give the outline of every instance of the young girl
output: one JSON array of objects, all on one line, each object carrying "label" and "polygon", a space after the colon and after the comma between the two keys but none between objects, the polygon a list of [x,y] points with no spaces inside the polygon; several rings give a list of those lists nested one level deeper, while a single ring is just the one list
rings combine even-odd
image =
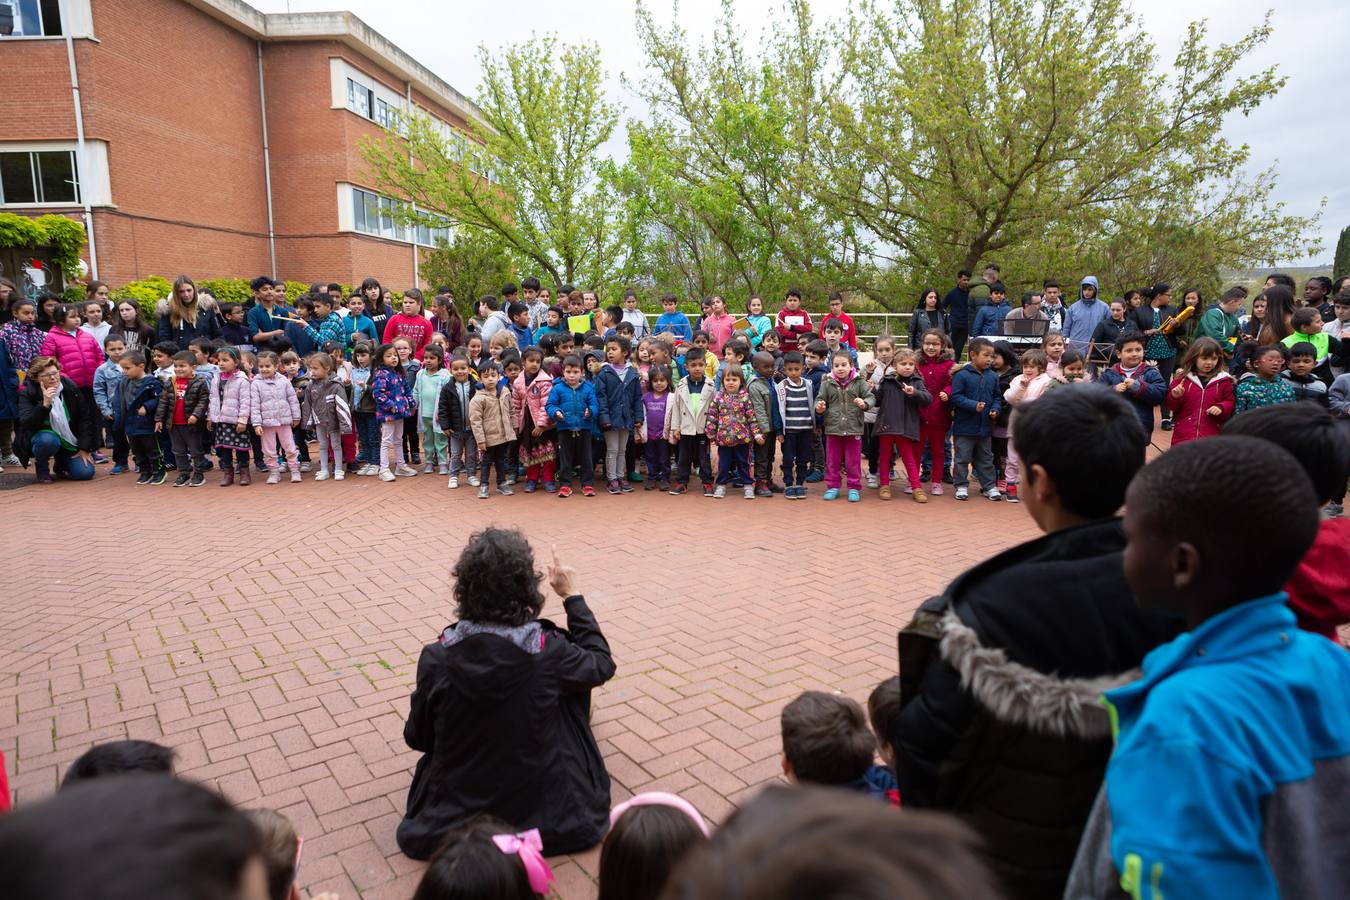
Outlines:
[{"label": "young girl", "polygon": [[464,324],[452,296],[448,294],[439,294],[433,300],[434,317],[431,321],[434,329],[432,341],[439,335],[443,338],[445,354],[447,359],[454,349],[461,345],[464,339]]},{"label": "young girl", "polygon": [[1199,337],[1191,345],[1182,358],[1164,401],[1173,414],[1174,428],[1171,441],[1173,447],[1190,440],[1219,434],[1223,425],[1234,413],[1236,399],[1233,379],[1222,367],[1222,350],[1217,341],[1209,337]]},{"label": "young girl", "polygon": [[155,342],[155,330],[142,321],[138,307],[133,301],[123,300],[116,305],[116,317],[108,334],[121,334],[128,351],[137,350],[148,353]]},{"label": "young girl", "polygon": [[466,341],[465,346],[473,380],[478,381],[478,374],[480,366],[486,361],[492,361],[490,356],[484,350],[484,345],[481,336],[477,334],[471,334]]},{"label": "young girl", "polygon": [[749,465],[749,442],[763,443],[764,438],[759,429],[741,369],[736,365],[723,366],[721,389],[714,395],[707,412],[706,432],[709,443],[718,446],[718,470],[714,498],[725,498],[728,483],[743,488],[745,499],[754,499],[754,488]]},{"label": "young girl", "polygon": [[380,428],[375,416],[373,398],[369,391],[372,372],[373,347],[363,342],[355,345],[352,354],[351,386],[355,425],[358,437],[358,450],[356,475],[367,476],[379,474],[378,449],[380,442]]},{"label": "young girl", "polygon": [[278,447],[285,452],[293,484],[302,481],[299,462],[292,429],[300,425],[301,415],[300,405],[292,384],[279,370],[280,359],[274,352],[266,351],[258,355],[259,374],[250,383],[250,420],[253,424],[255,433],[261,438],[261,447],[268,472],[267,485],[280,483],[280,471],[278,463]]},{"label": "young girl", "polygon": [[426,454],[424,473],[438,472],[442,475],[449,475],[448,440],[437,421],[437,407],[442,387],[450,380],[450,374],[444,365],[444,355],[440,345],[432,344],[425,348],[421,368],[415,376],[413,391],[414,402],[417,412],[417,425]]},{"label": "young girl", "polygon": [[1239,328],[1244,340],[1255,340],[1259,337],[1264,324],[1267,309],[1268,301],[1264,295],[1258,295],[1252,302],[1251,314],[1240,317]]},{"label": "young girl", "polygon": [[648,792],[636,796],[614,808],[610,815],[611,827],[601,848],[598,900],[657,900],[674,868],[688,852],[709,839],[710,831],[704,819],[690,803],[677,795],[661,792]]},{"label": "young girl", "polygon": [[1248,357],[1249,371],[1241,377],[1235,388],[1236,404],[1236,414],[1261,407],[1293,402],[1297,399],[1289,383],[1280,378],[1280,373],[1287,363],[1287,350],[1281,343],[1255,347]]},{"label": "young girl", "polygon": [[452,351],[451,343],[444,333],[438,332],[433,333],[428,346],[435,345],[441,348],[444,358],[447,358]]},{"label": "young girl", "polygon": [[771,353],[775,360],[775,377],[781,376],[783,372],[783,353],[780,348],[781,339],[775,330],[771,330],[765,333],[761,341],[761,349],[765,352]]},{"label": "young girl", "polygon": [[[1002,493],[1006,488],[1006,482],[1003,475],[1007,459],[1008,449],[1011,443],[1009,430],[1012,408],[1007,404],[1000,404],[1000,409],[993,422],[991,445],[998,488]],[[994,346],[995,353],[992,367],[998,378],[998,396],[1001,398],[1021,372],[1019,360],[1009,344],[1004,341],[995,341]]]},{"label": "young girl", "polygon": [[522,355],[522,370],[511,383],[515,418],[515,429],[518,436],[518,460],[526,469],[525,493],[533,493],[541,480],[547,493],[556,493],[556,448],[553,438],[554,424],[547,412],[547,400],[553,385],[553,377],[542,369],[543,353],[536,347],[529,347]]},{"label": "young girl", "polygon": [[490,359],[501,367],[503,354],[508,350],[518,351],[519,347],[513,332],[507,329],[503,329],[492,336],[489,340],[487,351]]},{"label": "young girl", "polygon": [[648,378],[650,369],[652,364],[650,350],[650,341],[645,338],[637,343],[637,349],[635,355],[640,380],[645,387]]},{"label": "young girl", "polygon": [[383,344],[375,353],[375,368],[371,378],[370,391],[374,404],[375,417],[380,426],[379,479],[387,482],[395,480],[395,474],[409,477],[417,475],[416,470],[405,463],[402,435],[405,421],[413,412],[413,399],[398,349],[393,344]]},{"label": "young girl", "polygon": [[[743,333],[749,340],[752,351],[759,351],[763,347],[763,343],[767,335],[774,332],[773,321],[764,314],[764,307],[762,297],[755,295],[749,298],[746,307],[747,313],[746,318],[749,328]],[[779,343],[775,339],[775,347]]]},{"label": "young girl", "polygon": [[218,352],[218,364],[220,371],[210,391],[209,419],[212,424],[213,445],[219,458],[222,476],[221,487],[232,485],[237,475],[239,485],[246,486],[252,484],[249,460],[251,445],[248,426],[251,407],[251,387],[249,374],[240,367],[240,353],[233,347],[223,347]]},{"label": "young girl", "polygon": [[671,453],[665,432],[666,413],[670,395],[672,376],[669,366],[661,365],[651,369],[643,399],[645,418],[641,440],[645,442],[644,451],[647,473],[646,490],[669,490]]},{"label": "young girl", "polygon": [[1061,374],[1062,358],[1066,348],[1065,339],[1061,333],[1053,331],[1046,333],[1042,340],[1041,349],[1045,355],[1046,360],[1041,372],[1056,380],[1062,380]]},{"label": "young girl", "polygon": [[948,476],[950,461],[947,449],[947,436],[952,420],[950,401],[952,376],[960,367],[953,360],[953,346],[950,339],[943,331],[931,329],[922,336],[918,370],[924,379],[925,385],[934,401],[920,411],[921,426],[918,452],[922,466],[924,455],[928,455],[928,469],[931,479],[929,494],[936,496],[943,495],[943,482]]},{"label": "young girl", "polygon": [[[415,405],[404,421],[403,436],[402,434],[404,458],[414,466],[421,463],[418,432],[417,411]],[[413,356],[412,344],[405,338],[397,338],[393,343],[399,358],[410,395],[412,394],[417,374],[421,368],[421,362]]]},{"label": "young girl", "polygon": [[480,816],[467,825],[448,834],[425,870],[413,895],[413,900],[462,900],[466,898],[492,898],[496,900],[540,900],[548,895],[554,879],[552,871],[542,854],[542,842],[537,829],[515,835],[511,826],[490,816]]},{"label": "young girl", "polygon": [[329,479],[329,460],[332,459],[332,478],[343,481],[345,474],[342,435],[352,433],[353,420],[345,386],[333,375],[335,367],[330,355],[318,352],[309,358],[309,382],[304,392],[301,406],[303,423],[317,434],[319,454],[319,469],[314,480],[321,481]]},{"label": "young girl", "polygon": [[479,452],[479,499],[489,499],[489,477],[495,465],[498,492],[508,496],[513,494],[507,471],[507,446],[514,439],[514,420],[511,393],[501,382],[501,372],[495,363],[486,363],[481,370],[482,387],[470,400],[469,419]]},{"label": "young girl", "polygon": [[[893,337],[884,335],[877,338],[873,348],[874,358],[864,367],[864,375],[874,395],[893,363],[896,355],[896,343]],[[878,414],[878,407],[866,411],[864,418],[864,454],[868,463],[867,486],[871,489],[878,488],[883,483],[880,478],[878,467],[881,463],[880,447],[875,428]],[[883,459],[888,475],[886,483],[893,477],[893,457],[888,455]],[[885,492],[888,500],[890,492]]]},{"label": "young girl", "polygon": [[861,498],[861,446],[864,411],[875,405],[875,400],[866,383],[853,368],[850,354],[841,350],[832,354],[830,374],[822,378],[816,406],[816,414],[824,416],[826,463],[825,480],[827,488],[821,499],[833,501],[838,498],[842,472],[846,473],[849,502],[859,502]]},{"label": "young girl", "polygon": [[877,414],[873,430],[878,439],[880,488],[880,500],[891,500],[889,462],[897,449],[909,483],[904,493],[911,494],[916,503],[926,503],[928,498],[922,489],[917,449],[921,428],[921,410],[933,403],[933,396],[927,389],[922,375],[917,373],[917,357],[914,351],[907,348],[896,351],[892,343],[891,351],[892,363],[885,365],[875,391]]},{"label": "young girl", "polygon": [[[1048,355],[1045,351],[1030,350],[1023,354],[1021,361],[1021,374],[1014,378],[1003,394],[1007,409],[1024,406],[1041,397],[1053,381],[1064,382],[1052,378],[1048,371]],[[1016,452],[1013,437],[1014,418],[1010,418],[1004,475],[1006,485],[1005,496],[1009,502],[1020,502],[1017,485],[1020,477],[1020,458]],[[1081,355],[1077,363],[1082,367]]]}]

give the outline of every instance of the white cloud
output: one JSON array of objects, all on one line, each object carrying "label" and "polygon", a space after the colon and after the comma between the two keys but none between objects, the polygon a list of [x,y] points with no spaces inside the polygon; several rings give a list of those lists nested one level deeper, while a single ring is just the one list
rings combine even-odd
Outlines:
[{"label": "white cloud", "polygon": [[[1329,261],[1339,229],[1350,222],[1350,157],[1340,149],[1338,112],[1344,89],[1340,49],[1350,34],[1350,5],[1327,3],[1323,0],[1285,0],[1273,14],[1274,35],[1260,54],[1250,61],[1249,71],[1277,62],[1288,82],[1282,93],[1248,117],[1232,116],[1225,133],[1232,141],[1251,146],[1253,172],[1276,164],[1279,175],[1276,197],[1294,214],[1312,215],[1324,196],[1329,200],[1319,228],[1325,250],[1310,262]],[[433,4],[382,0],[349,0],[349,10],[471,97],[479,82],[477,48],[482,43],[493,49],[533,33],[556,33],[563,42],[591,41],[599,46],[612,94],[632,116],[642,114],[642,101],[620,85],[621,72],[633,80],[644,75],[644,62],[635,32],[634,6],[627,2],[558,2],[554,0],[514,0],[510,2]],[[1231,41],[1262,20],[1271,0],[1135,0],[1135,8],[1156,43],[1161,60],[1170,64],[1189,20],[1209,18],[1211,41]],[[718,0],[681,0],[679,24],[695,39],[710,34],[721,9]],[[780,0],[736,0],[737,18],[750,34],[757,34],[781,9]],[[267,12],[328,10],[339,4],[326,0],[255,0],[254,5]],[[812,5],[814,14],[823,21],[845,10],[846,0],[821,0]],[[661,0],[648,0],[659,21],[669,21],[672,7]]]}]

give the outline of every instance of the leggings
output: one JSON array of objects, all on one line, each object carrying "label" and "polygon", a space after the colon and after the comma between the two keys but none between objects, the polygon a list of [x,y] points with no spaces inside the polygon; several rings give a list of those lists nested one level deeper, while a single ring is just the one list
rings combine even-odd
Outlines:
[{"label": "leggings", "polygon": [[280,471],[278,464],[278,445],[286,454],[286,458],[289,469],[293,473],[299,473],[299,461],[291,427],[287,425],[279,426],[264,426],[261,442],[265,463],[269,472],[275,474]]},{"label": "leggings", "polygon": [[825,436],[826,454],[825,483],[828,488],[837,490],[841,484],[841,470],[848,490],[861,490],[861,461],[862,435],[840,435],[830,434]]},{"label": "leggings", "polygon": [[607,481],[618,481],[623,480],[626,474],[626,447],[628,438],[631,433],[628,429],[609,429],[604,432],[605,446],[605,472]]},{"label": "leggings", "polygon": [[247,469],[250,459],[250,451],[225,447],[217,447],[216,451],[223,470],[228,471],[233,465],[241,469]]},{"label": "leggings", "polygon": [[[889,460],[893,449],[897,450],[905,469],[909,487],[915,491],[921,488],[920,472],[918,462],[917,441],[898,435],[882,434],[879,438],[880,459]],[[879,483],[884,486],[890,484],[889,465],[882,465],[878,471]]]},{"label": "leggings", "polygon": [[403,446],[404,420],[399,419],[380,422],[381,438],[379,454],[379,466],[381,471],[391,470],[392,464],[403,465],[405,461]]},{"label": "leggings", "polygon": [[319,457],[319,472],[329,472],[330,453],[333,461],[333,471],[341,471],[344,464],[344,452],[341,432],[326,431],[321,428],[317,429]]},{"label": "leggings", "polygon": [[401,434],[403,457],[399,460],[401,462],[414,456],[420,456],[420,447],[416,416],[411,416],[402,420],[403,428]]}]

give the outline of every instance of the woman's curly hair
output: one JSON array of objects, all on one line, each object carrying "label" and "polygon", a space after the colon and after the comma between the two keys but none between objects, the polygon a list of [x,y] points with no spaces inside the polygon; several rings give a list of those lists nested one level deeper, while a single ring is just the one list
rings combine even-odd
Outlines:
[{"label": "woman's curly hair", "polygon": [[453,591],[458,619],[514,626],[526,624],[539,616],[545,602],[539,587],[541,576],[535,569],[533,552],[527,540],[518,530],[489,527],[471,535],[452,572],[455,582]]}]

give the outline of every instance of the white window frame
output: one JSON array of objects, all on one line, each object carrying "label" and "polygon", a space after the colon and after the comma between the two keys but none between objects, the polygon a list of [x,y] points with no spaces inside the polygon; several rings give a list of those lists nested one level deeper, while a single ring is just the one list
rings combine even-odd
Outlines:
[{"label": "white window frame", "polygon": [[[406,98],[340,57],[330,57],[331,86],[331,108],[344,109],[381,127],[401,127],[401,115],[407,108]],[[362,89],[366,92],[365,96],[369,107],[363,110],[354,98]]]},{"label": "white window frame", "polygon": [[[407,202],[388,197],[366,188],[349,184],[337,184],[339,231],[429,248],[437,246],[439,240],[449,244],[451,232],[450,223],[435,228],[421,223],[411,225],[397,222],[391,213],[400,206],[406,206]],[[372,228],[370,220],[373,216],[377,223]],[[358,216],[358,201],[361,204]]]},{"label": "white window frame", "polygon": [[108,149],[106,142],[89,139],[85,142],[86,152],[85,159],[81,160],[77,141],[61,141],[0,142],[0,153],[30,153],[71,152],[74,159],[74,172],[77,188],[75,201],[20,203],[5,202],[0,197],[0,209],[9,210],[40,209],[77,209],[82,207],[82,198],[87,197],[91,206],[112,206],[109,190]]},{"label": "white window frame", "polygon": [[[0,37],[0,42],[15,41],[63,40],[67,33],[75,38],[94,38],[91,4],[91,0],[65,0],[64,7],[61,11],[63,20],[61,33],[54,35],[35,34],[13,35]],[[17,21],[18,0],[0,0],[0,3],[5,3],[14,7]],[[39,18],[41,13],[39,8]]]}]

